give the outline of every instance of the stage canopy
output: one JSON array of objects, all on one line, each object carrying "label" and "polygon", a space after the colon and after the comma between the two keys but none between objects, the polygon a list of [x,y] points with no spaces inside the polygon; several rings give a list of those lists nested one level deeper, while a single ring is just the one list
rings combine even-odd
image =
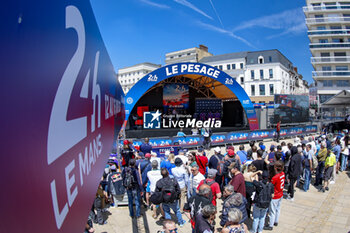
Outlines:
[{"label": "stage canopy", "polygon": [[337,94],[322,104],[321,105],[322,108],[335,108],[340,107],[338,108],[350,107],[350,92],[346,90],[342,90],[344,91],[341,91]]},{"label": "stage canopy", "polygon": [[254,107],[249,97],[243,88],[236,81],[236,80],[224,72],[218,69],[208,65],[199,63],[177,63],[162,67],[148,74],[138,81],[125,96],[125,108],[126,120],[128,118],[135,105],[140,98],[153,89],[168,82],[171,83],[182,83],[187,84],[203,94],[207,97],[219,98],[224,100],[227,99],[237,99],[241,104],[247,116],[250,129],[253,130],[259,129],[259,126]]}]

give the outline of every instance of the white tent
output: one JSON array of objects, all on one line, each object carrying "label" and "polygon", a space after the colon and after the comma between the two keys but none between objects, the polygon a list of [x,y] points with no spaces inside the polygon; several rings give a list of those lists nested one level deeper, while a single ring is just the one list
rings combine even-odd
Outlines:
[{"label": "white tent", "polygon": [[350,92],[347,90],[342,90],[337,94],[322,104],[321,103],[321,108],[343,108],[350,107]]}]

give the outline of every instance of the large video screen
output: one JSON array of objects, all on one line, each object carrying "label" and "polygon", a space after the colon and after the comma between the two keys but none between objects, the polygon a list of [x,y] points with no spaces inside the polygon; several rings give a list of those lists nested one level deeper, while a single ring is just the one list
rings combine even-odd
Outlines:
[{"label": "large video screen", "polygon": [[189,89],[188,85],[182,84],[165,84],[163,88],[163,105],[165,109],[187,109],[189,106]]},{"label": "large video screen", "polygon": [[274,115],[274,123],[277,123],[280,119],[281,123],[294,123],[305,122],[309,121],[309,98],[308,96],[296,95],[275,95],[274,102],[275,106]]}]

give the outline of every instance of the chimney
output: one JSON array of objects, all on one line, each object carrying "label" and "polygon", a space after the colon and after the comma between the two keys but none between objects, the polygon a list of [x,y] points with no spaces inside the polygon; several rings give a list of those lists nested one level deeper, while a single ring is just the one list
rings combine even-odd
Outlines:
[{"label": "chimney", "polygon": [[204,45],[199,45],[199,49],[203,50],[207,52],[208,52],[208,47]]},{"label": "chimney", "polygon": [[294,70],[297,74],[298,72],[298,71],[297,67],[294,67]]}]

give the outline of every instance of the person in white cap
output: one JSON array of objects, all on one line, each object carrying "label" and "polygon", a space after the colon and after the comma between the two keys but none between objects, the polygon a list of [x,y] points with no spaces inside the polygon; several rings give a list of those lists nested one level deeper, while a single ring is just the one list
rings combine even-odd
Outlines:
[{"label": "person in white cap", "polygon": [[179,150],[179,154],[175,156],[175,160],[176,158],[180,158],[185,166],[188,162],[188,159],[183,150]]},{"label": "person in white cap", "polygon": [[[150,161],[152,164],[152,161],[156,160],[158,163],[158,169],[160,169],[161,158],[157,157],[157,153],[151,151],[151,156]],[[170,153],[170,151],[166,151],[165,150],[165,154],[168,152],[168,156]]]}]

